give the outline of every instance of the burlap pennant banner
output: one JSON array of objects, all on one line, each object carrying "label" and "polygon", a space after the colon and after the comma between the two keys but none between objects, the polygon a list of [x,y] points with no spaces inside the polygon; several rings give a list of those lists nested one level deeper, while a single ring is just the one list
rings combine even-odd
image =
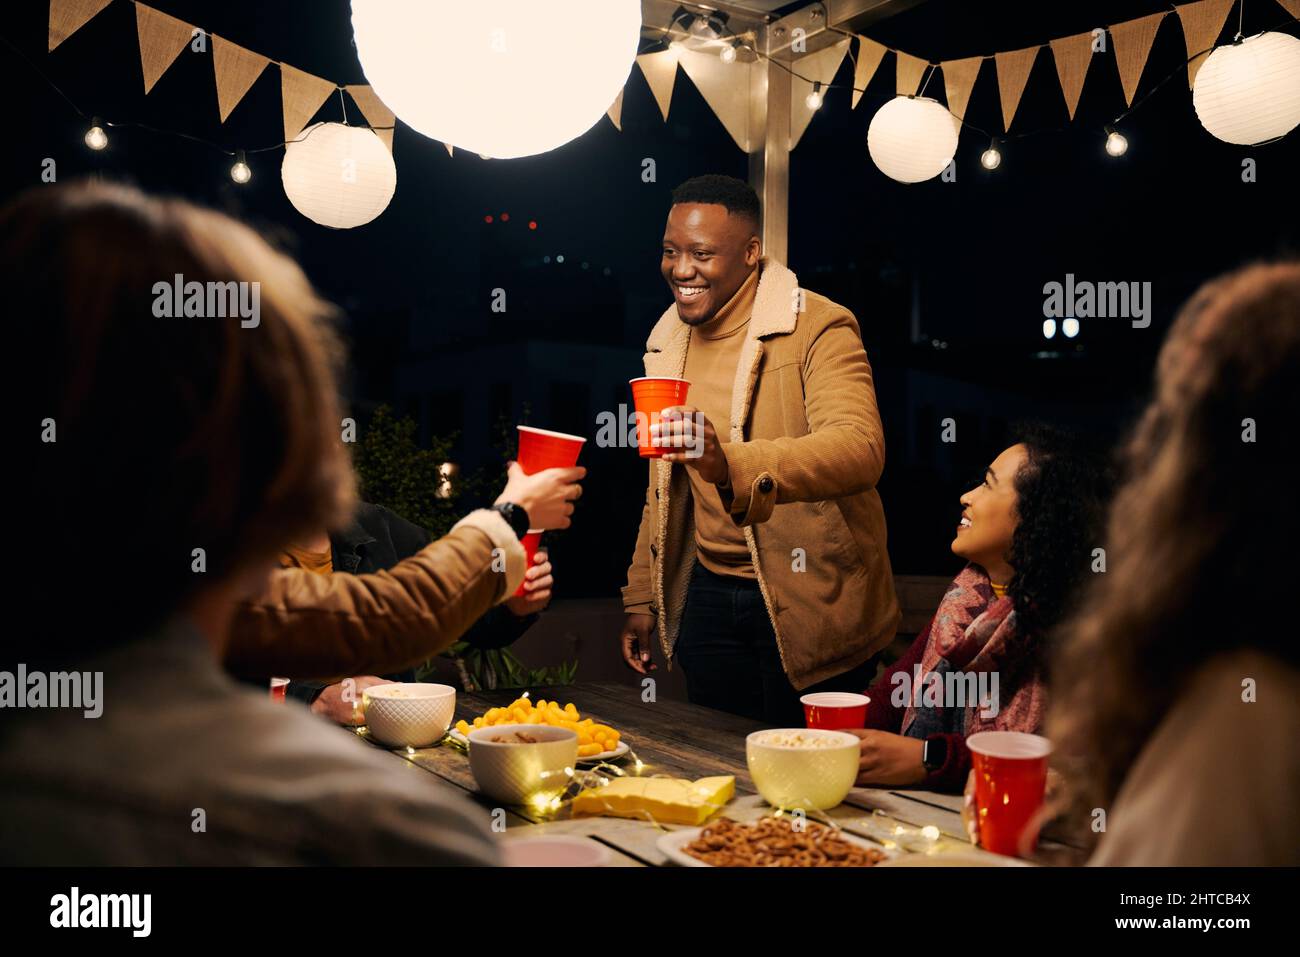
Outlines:
[{"label": "burlap pennant banner", "polygon": [[927,60],[896,50],[896,94],[903,96],[911,96],[916,94],[929,64]]},{"label": "burlap pennant banner", "polygon": [[248,50],[214,34],[212,38],[212,53],[220,119],[224,123],[228,117],[271,61],[266,57]]},{"label": "burlap pennant banner", "polygon": [[1158,29],[1168,11],[1162,11],[1134,20],[1114,25],[1109,28],[1116,61],[1127,105],[1131,106],[1144,67]]},{"label": "burlap pennant banner", "polygon": [[948,109],[959,120],[963,120],[972,90],[985,57],[978,56],[955,60],[945,61],[940,64],[943,72]]},{"label": "burlap pennant banner", "polygon": [[[1180,19],[1185,39],[1188,59],[1188,79],[1189,89],[1193,86],[1196,74],[1221,33],[1228,14],[1235,0],[1201,0],[1197,2],[1175,7]],[[1300,0],[1295,1],[1300,5]]]},{"label": "burlap pennant banner", "polygon": [[623,101],[623,91],[621,88],[614,102],[607,111],[607,115],[617,130],[621,131],[621,116]]},{"label": "burlap pennant banner", "polygon": [[[664,51],[641,55],[635,58],[658,105],[664,122],[667,122],[678,65],[678,57],[675,48]],[[739,66],[743,64],[732,64]]]},{"label": "burlap pennant banner", "polygon": [[284,64],[280,64],[282,80],[282,94],[285,142],[292,141],[303,129],[329,96],[337,90],[337,86],[333,83]]},{"label": "burlap pennant banner", "polygon": [[1035,60],[1040,47],[1034,46],[1018,50],[996,53],[995,58],[1004,125],[1004,131],[1008,131],[1016,111]]},{"label": "burlap pennant banner", "polygon": [[1050,40],[1050,45],[1056,65],[1057,73],[1067,107],[1069,118],[1073,120],[1089,66],[1093,55],[1093,37],[1091,32]]},{"label": "burlap pennant banner", "polygon": [[161,76],[172,64],[193,38],[195,29],[192,25],[140,3],[135,4],[140,53],[145,94],[148,94]]},{"label": "burlap pennant banner", "polygon": [[676,52],[681,67],[732,138],[743,151],[750,152],[753,139],[750,128],[750,89],[756,74],[755,64],[738,60],[730,64],[723,63],[716,54],[683,49]]},{"label": "burlap pennant banner", "polygon": [[50,0],[49,9],[48,40],[48,50],[52,51],[91,19],[108,6],[111,0]]},{"label": "burlap pennant banner", "polygon": [[394,128],[396,120],[395,114],[382,102],[369,85],[349,85],[344,87],[356,104],[371,127],[375,127],[374,131],[392,153]]},{"label": "burlap pennant banner", "polygon": [[832,82],[848,51],[851,40],[846,38],[813,54],[800,58],[796,72],[801,76],[792,76],[789,149],[793,149],[798,143],[816,111],[810,108],[805,100],[814,89],[812,81],[820,82],[823,91]]},{"label": "burlap pennant banner", "polygon": [[1279,4],[1283,6],[1286,11],[1296,18],[1300,18],[1300,0],[1278,0]]},{"label": "burlap pennant banner", "polygon": [[875,74],[888,48],[865,37],[858,36],[858,46],[853,84],[854,88],[851,99],[851,109],[856,108],[863,93]]}]

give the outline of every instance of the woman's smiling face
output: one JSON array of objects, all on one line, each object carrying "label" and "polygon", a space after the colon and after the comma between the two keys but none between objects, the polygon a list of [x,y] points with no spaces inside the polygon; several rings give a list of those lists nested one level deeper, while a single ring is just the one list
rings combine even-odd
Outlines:
[{"label": "woman's smiling face", "polygon": [[1009,579],[1011,570],[1007,560],[1018,521],[1015,476],[1027,461],[1028,451],[1022,443],[1004,450],[986,469],[983,483],[963,495],[960,500],[962,507],[961,517],[951,549],[957,555],[982,566],[994,581],[1004,585]]}]

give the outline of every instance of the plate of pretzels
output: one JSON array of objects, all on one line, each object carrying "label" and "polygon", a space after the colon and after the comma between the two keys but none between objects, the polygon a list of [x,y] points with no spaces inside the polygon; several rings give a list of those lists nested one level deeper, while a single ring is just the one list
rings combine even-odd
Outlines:
[{"label": "plate of pretzels", "polygon": [[752,823],[741,823],[728,818],[721,818],[704,826],[673,831],[660,837],[656,845],[672,862],[689,867],[872,867],[893,855],[878,845],[835,828],[796,816],[764,817]]}]

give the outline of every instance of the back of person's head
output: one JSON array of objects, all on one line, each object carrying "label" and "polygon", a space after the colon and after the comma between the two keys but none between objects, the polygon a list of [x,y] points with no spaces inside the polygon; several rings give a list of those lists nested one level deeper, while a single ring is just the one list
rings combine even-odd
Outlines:
[{"label": "back of person's head", "polygon": [[[352,472],[341,445],[336,379],[341,350],[331,326],[332,312],[291,259],[273,249],[246,225],[180,200],[153,198],[126,186],[82,183],[32,189],[0,210],[0,282],[21,320],[22,356],[36,377],[31,406],[42,427],[27,500],[16,503],[29,527],[23,547],[26,600],[39,603],[42,631],[31,635],[28,659],[67,660],[155,629],[213,583],[227,583],[268,562],[287,543],[344,518],[354,497]],[[158,316],[163,288],[179,283],[257,283],[259,314],[255,325],[237,316]]]},{"label": "back of person's head", "polygon": [[1250,648],[1300,666],[1300,648],[1286,623],[1288,598],[1295,588],[1293,546],[1300,532],[1300,501],[1294,484],[1300,451],[1300,262],[1249,266],[1208,283],[1184,306],[1159,354],[1154,396],[1124,449],[1124,477],[1111,511],[1106,538],[1107,573],[1094,576],[1077,616],[1064,626],[1062,653],[1053,668],[1052,711],[1048,729],[1067,770],[1078,770],[1070,794],[1081,809],[1108,806],[1144,743],[1201,666],[1218,654]]}]

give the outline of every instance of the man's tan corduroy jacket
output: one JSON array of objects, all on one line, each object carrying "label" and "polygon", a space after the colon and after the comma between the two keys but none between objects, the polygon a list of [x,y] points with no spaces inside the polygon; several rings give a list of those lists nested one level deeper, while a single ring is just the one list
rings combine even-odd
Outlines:
[{"label": "man's tan corduroy jacket", "polygon": [[[854,317],[848,310],[817,294],[799,288],[795,274],[779,263],[764,257],[753,311],[736,371],[729,423],[715,423],[729,464],[731,489],[719,493],[737,525],[743,527],[786,673],[799,690],[860,665],[891,641],[900,617],[886,545],[886,525],[876,486],[884,466],[884,441],[869,364]],[[624,609],[656,615],[662,648],[671,663],[695,558],[694,512],[686,467],[652,460],[641,526],[623,594]],[[645,375],[681,377],[691,334],[673,305],[663,314],[647,340]]]}]

